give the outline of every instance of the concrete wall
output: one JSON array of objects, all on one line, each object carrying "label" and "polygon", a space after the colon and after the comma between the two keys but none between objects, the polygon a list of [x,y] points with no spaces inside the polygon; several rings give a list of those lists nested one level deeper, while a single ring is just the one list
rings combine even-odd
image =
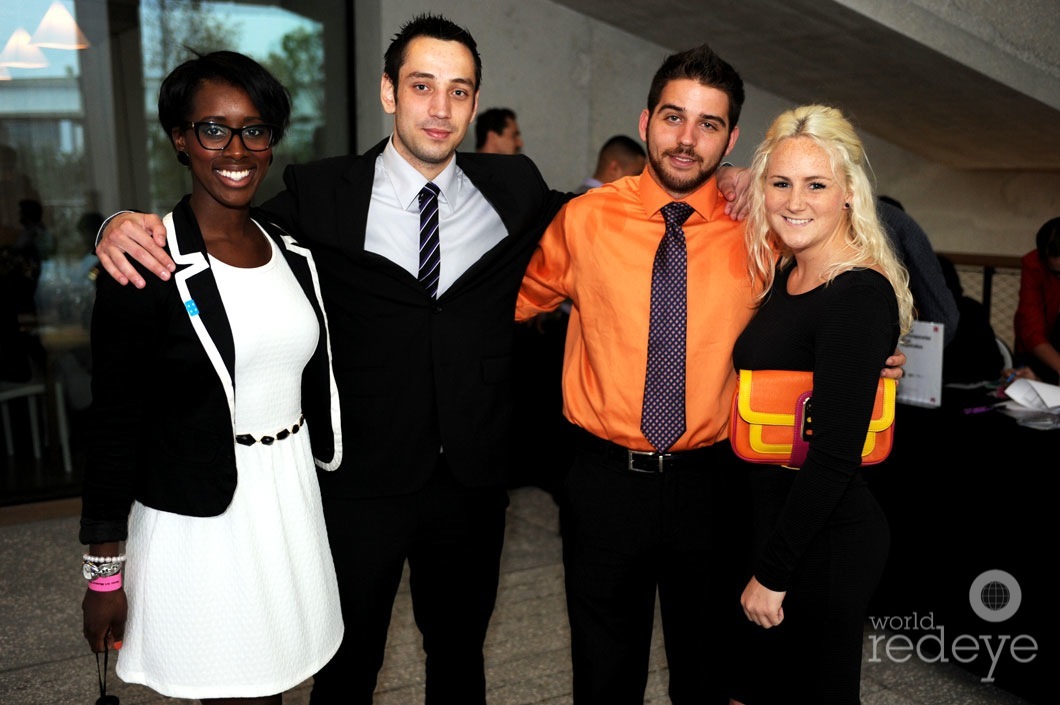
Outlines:
[{"label": "concrete wall", "polygon": [[[478,2],[471,0],[445,0],[431,3],[429,9],[467,27],[476,39],[484,66],[479,108],[508,107],[516,112],[524,141],[524,153],[533,159],[550,185],[561,190],[575,189],[594,169],[598,147],[613,134],[624,133],[638,139],[637,122],[645,103],[651,76],[669,51],[544,0]],[[402,0],[356,3],[357,17],[359,100],[358,145],[363,150],[391,131],[392,123],[379,107],[378,90],[383,51],[403,22],[426,10],[421,3]],[[475,148],[472,129],[461,148],[470,152]]]},{"label": "concrete wall", "polygon": [[1060,108],[1060,44],[1054,40],[1060,33],[1060,4],[1055,0],[964,0],[957,2],[941,0],[835,0],[840,3],[938,51],[1002,83],[1055,108]]},{"label": "concrete wall", "polygon": [[[662,47],[580,15],[547,0],[439,0],[428,5],[406,0],[359,0],[356,4],[358,107],[358,150],[363,150],[391,132],[391,122],[379,106],[378,89],[383,50],[403,22],[424,11],[438,12],[469,28],[478,43],[484,66],[479,109],[503,105],[516,111],[525,143],[524,152],[535,160],[549,184],[558,189],[573,189],[593,170],[598,146],[612,134],[625,133],[637,138],[637,123],[652,75],[665,56],[684,47]],[[928,232],[937,250],[1017,256],[1033,248],[1034,234],[1042,223],[1060,213],[1060,173],[964,172],[941,167],[867,134],[863,134],[881,192],[899,199]],[[773,116],[791,105],[778,97],[749,85],[733,162],[745,165]],[[983,125],[982,140],[989,140],[991,132],[1005,129],[1004,125]],[[916,110],[915,106],[895,105],[893,118],[900,121],[903,110]],[[469,135],[462,149],[473,150],[473,136]]]}]

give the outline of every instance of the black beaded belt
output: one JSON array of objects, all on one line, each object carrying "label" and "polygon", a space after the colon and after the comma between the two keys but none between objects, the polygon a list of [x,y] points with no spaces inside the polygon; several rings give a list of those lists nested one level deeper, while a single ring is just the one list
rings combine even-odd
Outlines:
[{"label": "black beaded belt", "polygon": [[709,455],[718,451],[717,447],[713,445],[690,450],[661,453],[653,451],[642,451],[632,450],[598,437],[583,430],[578,434],[582,445],[585,449],[598,454],[611,461],[621,464],[624,469],[635,472],[656,474],[681,467],[696,461],[700,462]]},{"label": "black beaded belt", "polygon": [[249,434],[240,434],[235,437],[236,442],[243,445],[250,446],[260,442],[264,445],[270,445],[279,440],[283,440],[292,434],[297,434],[304,423],[304,415],[300,415],[299,420],[290,428],[285,428],[277,432],[271,436],[264,436],[257,438]]}]

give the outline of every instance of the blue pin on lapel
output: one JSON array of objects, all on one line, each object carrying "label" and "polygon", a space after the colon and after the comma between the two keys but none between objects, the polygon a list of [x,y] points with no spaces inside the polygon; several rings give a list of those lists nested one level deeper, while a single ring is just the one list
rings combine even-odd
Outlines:
[{"label": "blue pin on lapel", "polygon": [[184,302],[187,311],[190,316],[197,316],[199,313],[197,306],[193,299],[190,299]]}]

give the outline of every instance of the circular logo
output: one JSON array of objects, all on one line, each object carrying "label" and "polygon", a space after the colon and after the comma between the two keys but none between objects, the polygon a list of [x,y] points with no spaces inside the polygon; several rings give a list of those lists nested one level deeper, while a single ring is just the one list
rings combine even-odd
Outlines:
[{"label": "circular logo", "polygon": [[972,583],[969,590],[969,599],[972,610],[982,619],[989,622],[1002,622],[1012,617],[1021,605],[1022,594],[1019,584],[1011,574],[1001,570],[988,570],[979,575]]}]

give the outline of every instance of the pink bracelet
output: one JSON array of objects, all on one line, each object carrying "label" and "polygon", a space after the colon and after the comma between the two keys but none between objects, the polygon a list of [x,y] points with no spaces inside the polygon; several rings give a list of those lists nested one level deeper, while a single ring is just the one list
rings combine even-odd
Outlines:
[{"label": "pink bracelet", "polygon": [[102,592],[108,592],[117,590],[122,587],[122,577],[121,573],[114,574],[116,575],[97,578],[88,582],[88,589],[93,591]]}]

